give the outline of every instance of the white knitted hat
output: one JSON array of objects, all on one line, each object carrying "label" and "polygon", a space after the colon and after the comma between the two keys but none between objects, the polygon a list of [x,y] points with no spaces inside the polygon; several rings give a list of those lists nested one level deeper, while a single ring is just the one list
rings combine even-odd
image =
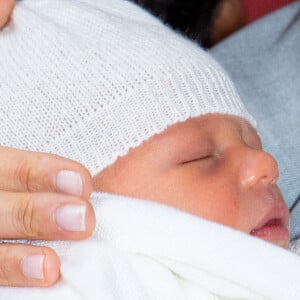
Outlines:
[{"label": "white knitted hat", "polygon": [[77,160],[84,164],[94,175],[136,146],[175,123],[192,117],[210,113],[230,114],[242,117],[255,124],[253,120],[243,106],[228,77],[216,62],[197,45],[169,29],[158,20],[132,3],[122,0],[64,0],[25,0],[17,4],[12,21],[0,34],[0,117],[1,127],[0,138],[1,144],[18,148],[55,153]]}]

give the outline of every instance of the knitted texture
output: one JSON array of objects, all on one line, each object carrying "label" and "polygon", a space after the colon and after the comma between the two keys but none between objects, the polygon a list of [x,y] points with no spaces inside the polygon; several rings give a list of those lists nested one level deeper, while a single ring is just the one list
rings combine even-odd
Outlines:
[{"label": "knitted texture", "polygon": [[81,0],[25,0],[17,4],[12,21],[7,28],[0,33],[0,117],[1,127],[0,138],[1,144],[23,149],[53,153],[68,157],[84,164],[94,175],[136,146],[171,125],[189,118],[209,113],[220,113],[240,116],[255,124],[252,118],[245,109],[228,77],[217,63],[197,45],[174,32],[148,13],[130,2],[118,0]]}]

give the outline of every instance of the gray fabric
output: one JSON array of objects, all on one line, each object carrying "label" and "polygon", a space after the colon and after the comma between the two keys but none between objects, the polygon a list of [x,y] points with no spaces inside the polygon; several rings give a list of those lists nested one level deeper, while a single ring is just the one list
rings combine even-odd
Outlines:
[{"label": "gray fabric", "polygon": [[[299,14],[300,2],[298,1],[246,27],[211,50],[213,55],[230,74],[239,91],[246,106],[258,121],[259,129],[265,150],[274,155],[279,163],[280,175],[279,183],[287,203],[291,208],[300,192],[300,84],[300,17],[294,18]],[[296,219],[300,221],[300,208],[299,215]]]},{"label": "gray fabric", "polygon": [[292,208],[290,220],[291,227],[290,230],[290,234],[292,239],[297,239],[299,240],[298,243],[299,247],[298,254],[300,255],[300,194],[299,196]]},{"label": "gray fabric", "polygon": [[279,183],[287,203],[291,207],[295,203],[291,216],[291,238],[300,237],[300,201],[296,204],[296,199],[300,193],[300,71],[300,19],[299,15],[300,7],[300,1],[296,2],[246,27],[211,50],[214,57],[221,63],[231,76],[248,109],[258,121],[258,126],[265,149],[274,155],[279,163],[280,175]]}]

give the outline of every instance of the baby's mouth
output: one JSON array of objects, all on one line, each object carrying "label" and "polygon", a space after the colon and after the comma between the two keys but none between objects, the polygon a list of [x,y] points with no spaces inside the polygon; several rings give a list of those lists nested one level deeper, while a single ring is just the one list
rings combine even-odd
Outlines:
[{"label": "baby's mouth", "polygon": [[266,237],[271,234],[275,234],[276,233],[272,231],[278,230],[282,230],[280,229],[285,228],[281,219],[276,218],[272,219],[271,219],[268,221],[262,226],[258,228],[253,229],[250,233],[251,235],[256,236],[262,238]]},{"label": "baby's mouth", "polygon": [[287,207],[283,204],[278,205],[276,204],[268,211],[255,228],[251,230],[250,235],[257,237],[264,240],[278,245],[283,247],[287,247],[289,239],[289,231],[288,227],[289,213]]}]

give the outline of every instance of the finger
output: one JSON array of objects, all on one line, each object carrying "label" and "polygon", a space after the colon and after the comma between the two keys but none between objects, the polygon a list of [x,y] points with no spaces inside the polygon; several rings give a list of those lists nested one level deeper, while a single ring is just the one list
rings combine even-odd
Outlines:
[{"label": "finger", "polygon": [[5,239],[44,239],[49,240],[53,239],[70,240],[75,240],[84,239],[91,235],[95,225],[95,217],[93,209],[89,202],[73,196],[66,196],[61,194],[47,193],[18,193],[0,192],[0,238]]},{"label": "finger", "polygon": [[0,244],[0,286],[27,286],[46,287],[54,284],[58,279],[60,275],[60,262],[58,257],[52,249],[45,247],[39,247],[21,244]]},{"label": "finger", "polygon": [[44,153],[26,151],[5,147],[0,147],[0,190],[20,192],[58,192],[80,196],[87,199],[92,191],[92,179],[90,174],[86,168],[80,164],[71,160],[56,155]]},{"label": "finger", "polygon": [[7,23],[13,10],[14,5],[15,1],[13,0],[0,0],[0,29]]}]

